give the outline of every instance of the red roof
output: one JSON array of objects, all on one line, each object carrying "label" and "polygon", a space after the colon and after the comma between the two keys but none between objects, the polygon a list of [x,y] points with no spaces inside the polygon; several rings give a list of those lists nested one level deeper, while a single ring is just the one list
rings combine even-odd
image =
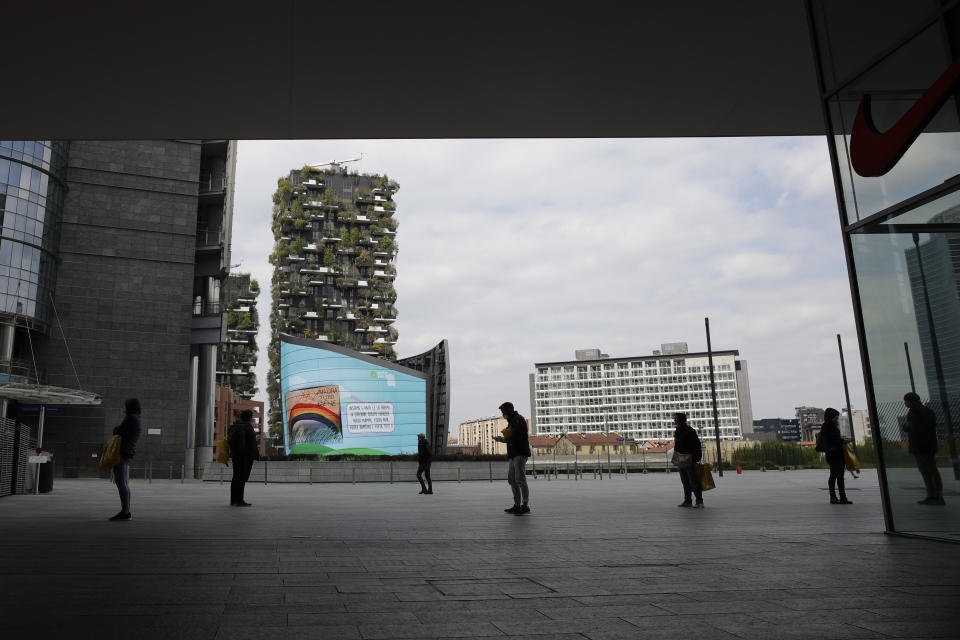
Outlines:
[{"label": "red roof", "polygon": [[558,437],[544,436],[529,436],[528,440],[530,445],[534,447],[554,447],[559,439]]}]

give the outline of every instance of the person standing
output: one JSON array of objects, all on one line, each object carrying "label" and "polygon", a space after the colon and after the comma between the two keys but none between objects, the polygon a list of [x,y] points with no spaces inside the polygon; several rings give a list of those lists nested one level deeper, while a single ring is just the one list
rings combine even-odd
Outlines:
[{"label": "person standing", "polygon": [[909,452],[915,456],[918,469],[922,476],[926,491],[926,498],[917,502],[923,505],[944,505],[942,479],[936,464],[936,455],[938,448],[936,429],[936,416],[932,410],[922,404],[919,395],[913,392],[908,392],[904,397],[904,402],[908,409],[904,431],[908,434]]},{"label": "person standing", "polygon": [[[673,418],[676,427],[674,435],[674,451],[678,459],[677,464],[684,491],[684,501],[677,507],[687,507],[704,508],[702,492],[697,473],[697,465],[702,457],[702,450],[701,443],[696,430],[687,423],[687,415],[683,413],[676,413]],[[696,497],[696,503],[692,503],[692,496]]]},{"label": "person standing", "polygon": [[233,474],[231,482],[231,506],[238,506],[247,507],[252,505],[244,500],[245,485],[252,469],[253,461],[260,459],[256,436],[252,423],[252,410],[242,410],[238,420],[229,426],[227,436],[228,447],[233,464]]},{"label": "person standing", "polygon": [[[843,446],[849,441],[842,437],[838,423],[840,414],[835,408],[827,408],[824,412],[824,419],[819,436],[820,442],[830,469],[828,484],[831,504],[853,504],[845,495],[845,484],[844,480],[845,464],[843,452]],[[836,496],[839,491],[839,498]]]},{"label": "person standing", "polygon": [[[418,436],[418,461],[417,478],[422,488],[419,494],[432,494],[432,483],[430,471],[432,456],[425,434],[421,433]],[[425,475],[427,484],[424,484],[424,476]]]},{"label": "person standing", "polygon": [[508,475],[508,482],[512,490],[514,499],[514,505],[504,511],[516,515],[530,514],[529,501],[529,491],[525,471],[525,465],[531,454],[528,438],[527,421],[514,408],[512,402],[504,402],[499,408],[507,423],[502,436],[494,436],[494,440],[506,443],[509,462]]},{"label": "person standing", "polygon": [[113,467],[113,477],[118,490],[121,503],[121,511],[108,519],[114,521],[131,520],[132,516],[130,511],[129,464],[135,455],[136,445],[141,432],[141,406],[138,399],[134,398],[125,399],[125,416],[121,423],[113,430],[113,434],[121,437],[121,461]]}]

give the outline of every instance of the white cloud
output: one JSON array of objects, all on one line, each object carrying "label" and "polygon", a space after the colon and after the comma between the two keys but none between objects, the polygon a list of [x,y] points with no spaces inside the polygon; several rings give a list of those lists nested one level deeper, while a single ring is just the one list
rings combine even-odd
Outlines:
[{"label": "white cloud", "polygon": [[269,311],[270,198],[278,177],[308,162],[366,154],[356,169],[387,174],[398,181],[398,351],[403,357],[424,351],[444,337],[451,341],[452,429],[459,421],[494,414],[499,403],[510,399],[525,413],[529,400],[527,376],[536,362],[570,359],[575,348],[598,347],[615,357],[648,354],[662,342],[687,341],[692,349],[705,349],[703,318],[710,316],[714,348],[738,348],[749,363],[755,417],[792,416],[795,405],[840,406],[843,397],[835,335],[843,333],[853,403],[865,405],[837,213],[825,142],[821,139],[752,139],[596,140],[245,141],[240,144],[232,259],[254,274],[263,287],[259,308],[262,321],[259,387],[265,389],[267,322]]}]

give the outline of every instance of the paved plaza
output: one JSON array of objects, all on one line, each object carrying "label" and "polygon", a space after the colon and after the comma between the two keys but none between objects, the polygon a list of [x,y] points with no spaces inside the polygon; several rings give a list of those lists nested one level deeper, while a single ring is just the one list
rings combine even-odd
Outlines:
[{"label": "paved plaza", "polygon": [[521,637],[604,640],[650,638],[775,640],[779,638],[843,639],[957,637],[960,633],[960,557],[952,544],[884,535],[877,478],[870,472],[848,483],[853,506],[830,505],[825,487],[827,471],[725,473],[701,510],[676,508],[682,497],[678,475],[660,473],[599,480],[531,480],[533,514],[517,517],[502,513],[511,502],[505,482],[438,482],[433,496],[418,495],[416,483],[334,484],[249,484],[246,496],[253,508],[229,508],[229,483],[133,480],[133,521],[107,522],[119,507],[114,486],[104,480],[56,480],[52,494],[0,498],[0,603],[4,638],[338,639]]}]

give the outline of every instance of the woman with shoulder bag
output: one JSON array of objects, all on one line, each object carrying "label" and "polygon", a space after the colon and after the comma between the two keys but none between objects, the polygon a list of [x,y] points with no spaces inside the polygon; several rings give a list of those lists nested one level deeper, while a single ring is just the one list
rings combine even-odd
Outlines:
[{"label": "woman with shoulder bag", "polygon": [[[697,464],[701,461],[702,453],[700,440],[696,432],[687,422],[687,415],[683,413],[677,413],[673,415],[676,428],[674,435],[674,459],[677,466],[683,486],[684,494],[684,501],[677,507],[685,507],[704,508],[702,492],[697,473]],[[695,505],[691,499],[691,494],[697,499]]]},{"label": "woman with shoulder bag", "polygon": [[113,431],[113,435],[121,436],[121,460],[112,470],[115,483],[118,489],[121,505],[121,511],[108,520],[115,521],[131,520],[130,508],[129,469],[130,462],[135,454],[135,448],[141,432],[140,418],[141,414],[141,406],[139,400],[135,398],[125,399],[125,416],[122,422]]},{"label": "woman with shoulder bag", "polygon": [[[830,468],[828,483],[831,504],[853,504],[846,497],[844,480],[845,462],[843,452],[843,446],[847,441],[841,435],[838,424],[840,414],[835,408],[827,408],[824,413],[824,420],[818,438],[821,447],[824,451],[826,460]],[[836,494],[839,490],[839,498]]]}]

